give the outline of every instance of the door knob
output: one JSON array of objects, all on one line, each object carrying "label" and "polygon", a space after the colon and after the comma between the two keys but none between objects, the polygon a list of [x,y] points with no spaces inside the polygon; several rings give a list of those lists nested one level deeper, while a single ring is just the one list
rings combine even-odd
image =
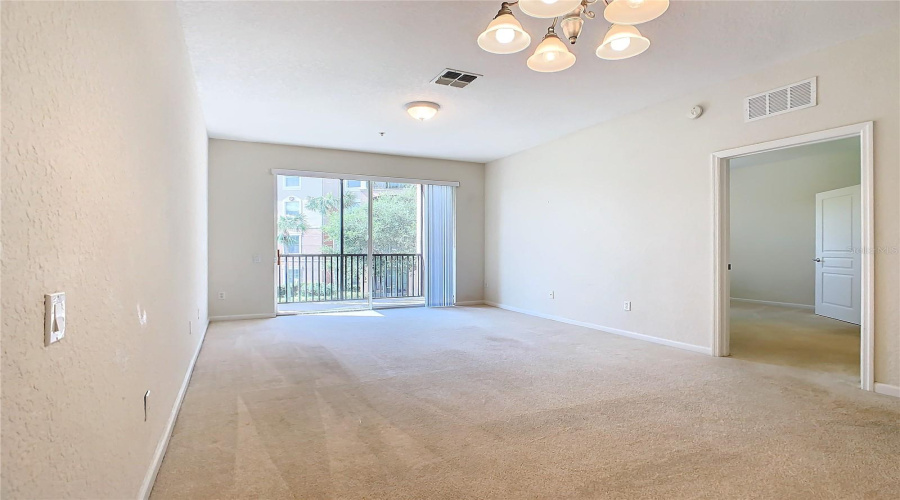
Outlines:
[{"label": "door knob", "polygon": [[816,262],[822,262],[822,259],[820,258],[814,258],[813,261]]}]

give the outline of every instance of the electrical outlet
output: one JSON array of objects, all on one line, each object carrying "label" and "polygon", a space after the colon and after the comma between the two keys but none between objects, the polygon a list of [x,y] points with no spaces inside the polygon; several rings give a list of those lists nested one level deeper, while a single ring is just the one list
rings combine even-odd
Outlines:
[{"label": "electrical outlet", "polygon": [[219,292],[218,294],[218,298],[221,300],[223,300],[227,297],[226,296],[225,292]]},{"label": "electrical outlet", "polygon": [[632,305],[631,301],[625,301],[624,304],[624,310],[627,311],[631,311],[632,307]]},{"label": "electrical outlet", "polygon": [[255,263],[261,263],[261,257],[259,254],[255,254],[253,255],[252,256],[252,262]]},{"label": "electrical outlet", "polygon": [[555,293],[554,291],[550,291],[549,294],[549,299],[555,299]]}]

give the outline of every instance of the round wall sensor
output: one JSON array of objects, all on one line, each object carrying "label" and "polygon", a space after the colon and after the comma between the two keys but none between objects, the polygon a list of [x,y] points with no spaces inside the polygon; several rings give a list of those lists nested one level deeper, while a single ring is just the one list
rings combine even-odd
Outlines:
[{"label": "round wall sensor", "polygon": [[687,116],[691,119],[696,119],[701,116],[703,112],[703,108],[698,105],[691,108]]}]

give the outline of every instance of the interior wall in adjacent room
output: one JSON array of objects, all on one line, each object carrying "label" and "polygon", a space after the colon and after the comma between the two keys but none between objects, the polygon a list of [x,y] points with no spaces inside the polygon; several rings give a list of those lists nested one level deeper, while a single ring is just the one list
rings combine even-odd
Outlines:
[{"label": "interior wall in adjacent room", "polygon": [[[2,498],[136,498],[142,494],[174,406],[207,324],[207,135],[176,8],[172,2],[2,2],[2,15],[2,468]],[[44,293],[66,292],[67,318],[65,339],[44,347]],[[149,389],[150,395],[145,422],[143,396]]]},{"label": "interior wall in adjacent room", "polygon": [[730,261],[731,298],[813,306],[815,299],[815,197],[817,193],[860,184],[860,142],[857,137],[751,155],[730,160]]}]

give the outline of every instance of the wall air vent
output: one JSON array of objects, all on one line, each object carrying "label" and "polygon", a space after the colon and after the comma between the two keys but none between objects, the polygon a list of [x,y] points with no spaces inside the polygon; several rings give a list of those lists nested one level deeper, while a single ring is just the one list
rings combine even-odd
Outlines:
[{"label": "wall air vent", "polygon": [[482,75],[447,68],[431,81],[435,84],[459,88],[463,88],[469,85]]},{"label": "wall air vent", "polygon": [[744,105],[744,117],[746,122],[753,121],[817,105],[816,88],[816,76],[809,79],[745,98]]}]

